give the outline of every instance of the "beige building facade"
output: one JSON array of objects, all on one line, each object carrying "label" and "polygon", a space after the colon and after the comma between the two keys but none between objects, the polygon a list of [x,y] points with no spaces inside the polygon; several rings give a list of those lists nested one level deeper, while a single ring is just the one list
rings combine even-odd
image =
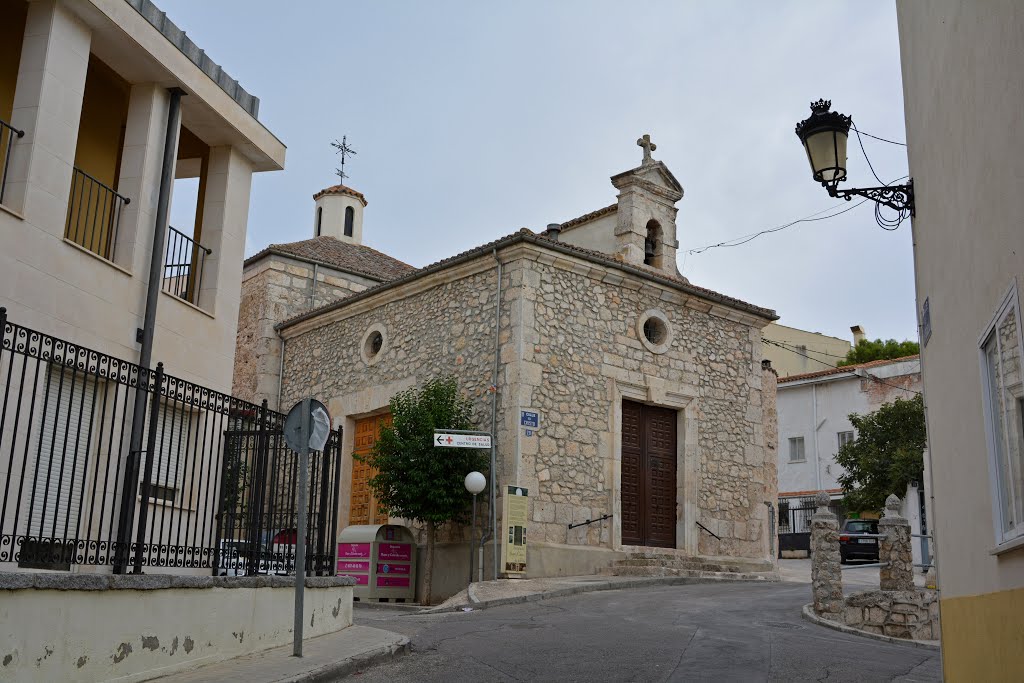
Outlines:
[{"label": "beige building facade", "polygon": [[[213,508],[222,453],[213,446],[229,421],[232,374],[252,174],[283,168],[286,147],[258,121],[258,102],[148,0],[1,0],[0,11],[0,231],[0,307],[6,309],[6,325],[0,325],[0,382],[9,388],[0,401],[0,475],[18,494],[2,501],[0,569],[108,572],[127,568],[131,542],[146,540],[127,531],[148,516],[152,552],[135,554],[136,560],[167,572],[210,573],[216,533],[208,523],[199,531],[201,510]],[[162,188],[189,176],[198,179],[199,199],[191,225],[163,226],[157,216]],[[166,382],[138,366],[152,269],[157,269],[151,366],[164,363]],[[153,414],[151,396],[160,396],[164,408]],[[153,250],[156,237],[164,238],[166,248]],[[143,432],[161,435],[151,445]],[[179,117],[173,103],[180,94]]]},{"label": "beige building facade", "polygon": [[921,335],[923,380],[928,430],[941,613],[944,673],[947,680],[1019,681],[1024,665],[1024,405],[1022,401],[1020,288],[1024,282],[1024,198],[1019,185],[1024,173],[1024,140],[1019,133],[1024,97],[1024,15],[1018,2],[1004,0],[982,3],[948,0],[924,3],[902,0],[897,3],[910,169],[917,201],[913,223],[916,288]]},{"label": "beige building facade", "polygon": [[[148,2],[117,0],[75,2],[4,0],[0,42],[13,58],[0,63],[1,152],[10,154],[0,205],[0,303],[18,323],[130,361],[139,357],[135,331],[142,326],[171,88],[182,88],[180,140],[175,156],[175,177],[199,176],[201,201],[195,226],[175,226],[211,252],[199,264],[175,270],[165,258],[153,355],[182,377],[225,391],[230,390],[251,177],[254,172],[282,169],[286,148],[254,116],[259,104]],[[171,293],[182,279],[189,284]]]},{"label": "beige building facade", "polygon": [[[739,560],[766,571],[773,570],[770,509],[776,497],[775,372],[762,367],[761,329],[776,317],[774,312],[690,284],[675,270],[676,207],[683,191],[665,165],[646,154],[641,166],[612,178],[620,203],[537,235],[528,229],[373,286],[277,325],[283,344],[281,406],[310,394],[327,404],[338,426],[343,427],[340,525],[384,521],[366,486],[367,475],[351,455],[368,449],[395,393],[441,375],[454,375],[474,405],[478,427],[495,435],[498,491],[511,484],[529,490],[528,577],[579,574],[604,570],[631,551],[659,551],[673,556]],[[465,571],[465,530],[445,529],[438,549],[442,570],[435,571],[434,595],[450,594],[462,587]],[[519,424],[522,411],[539,412],[541,427],[529,434]],[[570,529],[570,525],[606,515],[611,519]]]},{"label": "beige building facade", "polygon": [[834,366],[845,357],[852,348],[850,341],[783,325],[773,321],[763,330],[763,356],[771,361],[773,367],[781,378],[820,371],[829,366]]}]

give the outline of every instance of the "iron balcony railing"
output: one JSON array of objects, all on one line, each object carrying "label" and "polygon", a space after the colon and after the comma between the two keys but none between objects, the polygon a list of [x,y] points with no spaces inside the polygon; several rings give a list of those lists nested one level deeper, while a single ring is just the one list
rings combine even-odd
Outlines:
[{"label": "iron balcony railing", "polygon": [[173,227],[168,226],[168,238],[165,253],[163,277],[163,290],[192,304],[198,305],[206,256],[212,255],[212,251]]},{"label": "iron balcony railing", "polygon": [[123,207],[129,204],[131,200],[75,166],[73,173],[66,225],[65,237],[71,241],[112,262],[114,255],[114,246]]},{"label": "iron balcony railing", "polygon": [[14,141],[24,136],[24,131],[15,128],[5,121],[0,120],[0,204],[4,203],[4,196]]},{"label": "iron balcony railing", "polygon": [[[284,415],[213,390],[163,373],[162,363],[153,370],[11,323],[0,307],[0,569],[25,568],[68,570],[75,565],[109,566],[116,571],[159,573],[159,568],[191,569],[223,576],[295,571],[299,456],[284,443]],[[333,432],[322,452],[310,453],[306,550],[306,568],[311,574],[335,574],[341,431]],[[145,394],[142,448],[134,453],[128,446],[137,391]]]}]

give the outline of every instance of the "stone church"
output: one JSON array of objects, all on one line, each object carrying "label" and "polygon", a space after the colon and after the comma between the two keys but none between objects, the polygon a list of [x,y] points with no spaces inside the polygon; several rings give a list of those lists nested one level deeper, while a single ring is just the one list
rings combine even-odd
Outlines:
[{"label": "stone church", "polygon": [[[528,576],[578,575],[599,572],[675,571],[670,567],[727,568],[766,572],[774,570],[774,504],[777,495],[775,373],[761,358],[761,329],[777,317],[774,312],[689,283],[677,270],[677,207],[684,190],[665,164],[651,157],[655,146],[644,135],[642,164],[610,178],[618,193],[613,204],[535,233],[527,228],[418,270],[362,244],[365,196],[339,185],[316,193],[313,239],[271,246],[245,262],[234,388],[237,396],[283,408],[309,394],[324,402],[344,431],[339,529],[351,524],[384,523],[366,483],[371,473],[351,456],[371,449],[393,394],[437,376],[453,374],[476,406],[478,428],[495,433],[498,491],[511,484],[529,492]],[[462,529],[453,529],[438,543],[434,593],[446,596],[464,587],[467,551]],[[519,425],[523,409],[540,413],[540,428],[529,432]],[[608,515],[604,521],[569,528]]]}]

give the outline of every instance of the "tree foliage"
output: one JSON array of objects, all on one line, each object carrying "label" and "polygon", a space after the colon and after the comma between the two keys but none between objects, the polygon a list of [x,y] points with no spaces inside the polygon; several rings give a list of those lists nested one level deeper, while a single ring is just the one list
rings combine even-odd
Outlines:
[{"label": "tree foliage", "polygon": [[469,430],[474,428],[471,403],[461,396],[455,378],[447,377],[428,381],[423,386],[398,393],[389,402],[392,424],[382,428],[370,454],[363,458],[377,473],[368,481],[379,503],[389,515],[425,523],[427,535],[427,545],[423,576],[424,589],[420,600],[430,605],[436,526],[444,523],[465,521],[471,500],[463,482],[470,471],[483,470],[489,460],[486,452],[478,449],[444,448],[434,446],[434,430]]},{"label": "tree foliage", "polygon": [[863,339],[853,348],[849,351],[845,359],[839,362],[837,366],[843,366],[864,363],[877,360],[889,360],[914,355],[920,352],[919,343],[912,341],[906,341],[898,342],[894,339],[885,340],[877,339],[873,341]]},{"label": "tree foliage", "polygon": [[856,440],[841,447],[835,461],[846,470],[838,479],[845,493],[844,503],[849,511],[873,511],[883,509],[885,499],[889,494],[903,495],[908,484],[914,480],[920,481],[923,476],[923,452],[926,446],[926,435],[922,395],[907,400],[899,398],[866,415],[850,414],[848,419],[857,431]]},{"label": "tree foliage", "polygon": [[383,427],[367,461],[377,472],[369,481],[379,503],[390,515],[426,523],[440,524],[451,521],[463,521],[471,498],[464,485],[464,478],[470,472],[486,466],[487,459],[481,450],[434,447],[433,436],[435,430],[473,430],[472,405],[460,395],[454,377],[429,380],[421,388],[413,388],[395,395],[389,402],[392,419],[392,425]]}]

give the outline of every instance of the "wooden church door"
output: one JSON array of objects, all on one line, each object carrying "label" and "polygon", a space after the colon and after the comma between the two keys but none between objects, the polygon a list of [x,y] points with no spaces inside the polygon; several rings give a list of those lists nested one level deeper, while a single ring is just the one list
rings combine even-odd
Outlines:
[{"label": "wooden church door", "polygon": [[[388,523],[388,516],[380,509],[369,485],[369,481],[376,473],[368,464],[353,457],[352,477],[350,493],[350,508],[349,525],[384,524]],[[378,437],[381,427],[391,425],[391,414],[383,414],[357,420],[355,425],[353,451],[353,456],[364,456],[370,453]]]},{"label": "wooden church door", "polygon": [[676,476],[677,472],[676,411],[623,400],[622,413],[622,457],[621,462],[622,544],[629,545],[675,548],[676,530]]}]

